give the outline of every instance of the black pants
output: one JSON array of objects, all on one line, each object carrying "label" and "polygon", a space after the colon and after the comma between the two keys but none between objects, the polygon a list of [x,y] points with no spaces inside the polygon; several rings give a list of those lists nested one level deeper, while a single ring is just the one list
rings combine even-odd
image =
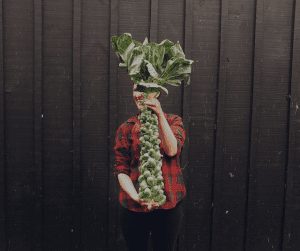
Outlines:
[{"label": "black pants", "polygon": [[173,251],[175,246],[178,235],[180,230],[181,224],[183,218],[182,199],[174,208],[166,210],[162,209],[157,209],[151,212],[146,213],[140,212],[135,212],[127,209],[120,205],[120,223],[124,238],[126,242],[129,251],[147,251],[148,240],[150,232],[151,231],[152,242],[154,251]]}]

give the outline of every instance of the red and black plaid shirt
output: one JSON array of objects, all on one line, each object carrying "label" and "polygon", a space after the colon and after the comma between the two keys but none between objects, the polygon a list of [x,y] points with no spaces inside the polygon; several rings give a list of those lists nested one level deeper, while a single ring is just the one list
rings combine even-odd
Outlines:
[{"label": "red and black plaid shirt", "polygon": [[[184,146],[185,135],[186,136],[182,120],[179,116],[163,113],[173,133],[177,140],[177,154],[170,158],[164,151],[161,140],[160,147],[160,153],[163,155],[162,160],[162,168],[164,187],[163,189],[166,196],[166,202],[157,208],[162,209],[169,209],[174,208],[179,201],[186,196],[186,187],[185,187],[180,165],[180,158],[181,152]],[[114,151],[116,155],[116,162],[114,174],[117,178],[117,174],[124,173],[130,177],[137,192],[139,192],[139,183],[138,178],[141,174],[138,168],[141,164],[139,160],[140,156],[141,144],[139,140],[141,134],[140,130],[142,125],[138,118],[141,113],[141,110],[136,116],[129,119],[119,127],[116,134]],[[147,206],[142,206],[131,198],[120,186],[119,200],[122,206],[136,212],[149,212],[155,209],[148,210]]]}]

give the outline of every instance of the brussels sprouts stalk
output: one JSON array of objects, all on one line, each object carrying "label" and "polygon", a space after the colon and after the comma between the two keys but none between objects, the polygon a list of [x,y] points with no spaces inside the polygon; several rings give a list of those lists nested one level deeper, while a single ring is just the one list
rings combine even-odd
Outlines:
[{"label": "brussels sprouts stalk", "polygon": [[152,92],[150,88],[146,88],[146,92],[144,94],[144,99],[140,102],[144,107],[139,118],[142,124],[142,130],[141,128],[142,135],[140,139],[142,145],[141,152],[140,163],[141,161],[141,168],[139,168],[141,174],[139,178],[140,185],[139,192],[139,197],[144,201],[149,200],[148,210],[151,210],[153,203],[157,202],[160,206],[166,202],[166,197],[163,190],[164,186],[161,169],[162,163],[162,156],[159,151],[160,140],[157,141],[158,135],[158,120],[157,116],[153,113],[151,109],[147,108],[144,102],[148,99],[148,95]]}]

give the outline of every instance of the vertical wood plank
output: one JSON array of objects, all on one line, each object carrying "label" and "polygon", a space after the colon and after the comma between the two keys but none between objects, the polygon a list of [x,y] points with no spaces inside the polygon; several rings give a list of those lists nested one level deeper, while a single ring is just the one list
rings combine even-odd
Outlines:
[{"label": "vertical wood plank", "polygon": [[260,97],[262,60],[262,44],[263,40],[262,36],[263,22],[263,0],[257,0],[256,5],[256,12],[255,35],[254,62],[253,83],[253,88],[252,109],[251,132],[251,139],[249,171],[248,192],[247,224],[246,227],[246,251],[252,251],[255,238],[255,233],[257,230],[254,226],[255,219],[256,189],[256,168],[258,161],[258,152],[257,154],[258,145],[259,119]]},{"label": "vertical wood plank", "polygon": [[1,204],[0,209],[0,236],[2,236],[0,240],[0,250],[6,250],[6,238],[5,219],[6,215],[5,214],[5,207],[6,203],[5,201],[6,197],[5,190],[6,192],[5,171],[5,156],[4,152],[5,148],[5,144],[4,121],[4,98],[3,63],[3,19],[2,4],[2,0],[0,0],[0,185],[1,183],[0,192],[0,200]]},{"label": "vertical wood plank", "polygon": [[5,129],[5,181],[6,197],[5,220],[7,243],[6,241],[7,249],[12,250],[32,250],[34,238],[35,197],[34,182],[34,121],[33,123],[34,115],[34,61],[34,1],[30,0],[24,0],[20,1],[2,1],[3,28],[3,79],[5,92],[4,97]]},{"label": "vertical wood plank", "polygon": [[222,168],[222,161],[223,151],[224,137],[223,139],[224,131],[224,120],[226,88],[226,84],[227,80],[226,76],[227,70],[227,62],[226,58],[227,46],[227,41],[228,17],[228,0],[222,0],[221,3],[222,4],[221,11],[221,20],[220,43],[220,48],[219,71],[219,80],[217,106],[217,113],[216,137],[215,154],[214,179],[213,206],[212,229],[212,237],[211,250],[214,251],[220,250],[223,248],[219,246],[219,241],[220,213],[221,190]]},{"label": "vertical wood plank", "polygon": [[34,181],[35,203],[34,226],[34,244],[35,250],[43,250],[43,202],[42,177],[43,163],[42,156],[43,158],[42,137],[42,120],[43,116],[42,93],[42,0],[34,0],[34,67]]},{"label": "vertical wood plank", "polygon": [[[117,94],[118,72],[118,63],[117,58],[109,40],[110,56],[110,65],[109,88],[109,139],[110,137],[109,146],[110,153],[109,156],[109,196],[109,208],[108,227],[108,249],[106,250],[116,251],[116,246],[117,226],[118,222],[117,211],[118,213],[117,207],[119,203],[118,199],[117,188],[117,180],[114,176],[115,154],[113,149],[115,145],[115,137],[117,129]],[[112,36],[118,36],[118,0],[111,0],[111,5],[110,12],[111,10],[110,21],[110,40]]]},{"label": "vertical wood plank", "polygon": [[227,66],[226,83],[226,90],[224,108],[224,121],[223,142],[222,163],[221,193],[219,227],[219,248],[225,250],[243,250],[245,237],[246,211],[246,205],[248,172],[250,139],[251,103],[252,103],[253,43],[254,25],[255,1],[243,0],[230,0],[228,8],[228,28],[226,31],[226,61]]},{"label": "vertical wood plank", "polygon": [[[190,132],[189,128],[190,118],[191,114],[190,113],[191,100],[190,96],[191,94],[191,90],[190,85],[182,85],[183,91],[183,99],[182,118],[184,127],[186,134],[185,142],[184,143],[184,147],[181,156],[181,168],[184,179],[186,185],[188,180],[189,160],[188,162],[189,155],[189,151],[190,143],[189,145]],[[192,12],[193,4],[193,0],[185,0],[185,23],[184,30],[185,34],[184,45],[184,52],[187,59],[193,60],[192,55],[192,47],[193,25]],[[178,246],[178,250],[186,250],[187,244],[187,221],[186,217],[187,207],[187,203],[188,193],[187,198],[183,199],[183,206],[184,216],[181,227],[181,231],[180,231],[177,244]],[[190,75],[191,79],[191,85],[197,81],[193,82],[192,72]]]},{"label": "vertical wood plank", "polygon": [[44,203],[43,248],[46,250],[53,250],[60,251],[71,250],[72,232],[72,205],[73,201],[72,197],[73,157],[73,84],[73,7],[73,0],[42,0],[43,16],[43,110],[43,167],[43,183],[44,195],[43,199]]},{"label": "vertical wood plank", "polygon": [[150,35],[149,42],[153,42],[157,43],[157,34],[158,16],[158,0],[151,0],[151,16],[150,31]]},{"label": "vertical wood plank", "polygon": [[81,43],[80,41],[81,59],[81,90],[80,94],[81,112],[81,143],[80,147],[81,153],[81,172],[82,209],[81,218],[81,250],[106,250],[108,239],[108,230],[109,178],[109,102],[109,66],[110,44],[109,40],[110,34],[110,1],[85,0],[81,2]]},{"label": "vertical wood plank", "polygon": [[217,98],[219,58],[219,39],[221,12],[221,5],[219,0],[212,1],[193,1],[192,12],[191,14],[193,22],[192,45],[192,58],[195,62],[192,74],[189,99],[191,100],[189,124],[189,145],[188,170],[183,163],[182,168],[187,169],[188,175],[187,189],[186,226],[187,229],[185,250],[211,250],[211,231],[213,192],[214,161],[215,155],[215,130],[217,106]]},{"label": "vertical wood plank", "polygon": [[[150,18],[151,16],[150,25],[150,33],[149,42],[153,42],[157,43],[157,39],[158,33],[157,35],[158,29],[157,31],[158,25],[158,0],[151,0],[151,9]],[[151,235],[151,231],[149,236],[148,243],[148,251],[152,251],[153,249],[153,244]]]},{"label": "vertical wood plank", "polygon": [[[292,209],[296,206],[296,200],[293,200],[294,186],[294,175],[300,163],[295,160],[297,160],[296,155],[298,150],[297,147],[299,144],[299,138],[297,138],[297,127],[299,131],[300,125],[300,116],[298,111],[300,103],[299,101],[300,97],[300,86],[299,88],[300,78],[299,72],[300,66],[300,0],[294,2],[294,29],[293,46],[292,44],[293,51],[292,58],[291,81],[290,93],[291,97],[290,101],[289,134],[288,157],[287,175],[286,186],[286,197],[285,208],[283,238],[283,251],[289,251],[295,250],[299,247],[299,238],[295,237],[297,233],[292,231],[292,227],[293,223],[299,224],[299,222],[294,214],[297,211]],[[298,239],[295,243],[291,240],[296,240]]]},{"label": "vertical wood plank", "polygon": [[[259,76],[260,80],[259,93],[257,94],[255,88],[253,94],[257,99],[259,103],[259,108],[254,112],[253,117],[258,117],[257,124],[253,123],[256,128],[256,135],[251,135],[252,139],[257,140],[254,152],[250,159],[255,158],[250,168],[248,210],[253,218],[249,220],[248,224],[249,234],[252,237],[247,238],[247,247],[250,250],[281,250],[282,246],[286,185],[286,177],[288,138],[287,134],[289,129],[289,102],[286,95],[290,92],[290,85],[292,41],[293,13],[294,15],[293,1],[285,2],[262,1],[262,4],[258,3],[258,11],[263,10],[261,17],[256,19],[262,21],[261,52],[257,52],[256,48],[260,46],[255,44],[255,58],[257,54],[260,59],[254,61],[255,65],[253,69],[260,68]],[[256,39],[259,35],[260,24],[256,24],[257,32]],[[254,86],[256,84],[255,79],[257,74],[254,69]],[[283,39],[278,39],[278,33]],[[253,111],[255,106],[255,101],[253,105]]]},{"label": "vertical wood plank", "polygon": [[71,250],[80,250],[81,242],[81,208],[82,202],[81,177],[81,144],[80,140],[81,136],[81,125],[80,121],[81,115],[81,102],[80,90],[81,82],[81,67],[80,63],[81,57],[81,52],[80,48],[81,40],[81,0],[74,0],[73,3],[73,151],[73,165],[72,200],[73,198],[72,207],[73,212],[72,225],[71,231],[72,245]]}]

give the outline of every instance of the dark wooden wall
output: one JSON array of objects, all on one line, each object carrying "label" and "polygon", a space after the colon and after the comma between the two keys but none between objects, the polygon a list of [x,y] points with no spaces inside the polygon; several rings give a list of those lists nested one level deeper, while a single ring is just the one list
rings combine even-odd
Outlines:
[{"label": "dark wooden wall", "polygon": [[127,32],[142,43],[146,37],[158,43],[165,39],[180,43],[187,58],[195,61],[189,87],[185,82],[179,87],[167,86],[170,95],[163,94],[160,100],[164,112],[182,116],[187,136],[181,162],[187,193],[184,203],[184,219],[175,250],[240,251],[297,251],[300,246],[300,11],[300,0],[139,0],[0,0],[0,207],[0,251],[52,250],[50,251],[85,250],[126,251],[125,244],[118,221],[119,203],[118,199],[119,183],[113,175],[115,160],[113,148],[117,128],[126,120],[138,112],[132,96],[132,82],[126,72],[119,69],[116,55],[112,51],[109,37]]}]

